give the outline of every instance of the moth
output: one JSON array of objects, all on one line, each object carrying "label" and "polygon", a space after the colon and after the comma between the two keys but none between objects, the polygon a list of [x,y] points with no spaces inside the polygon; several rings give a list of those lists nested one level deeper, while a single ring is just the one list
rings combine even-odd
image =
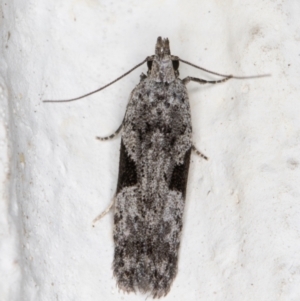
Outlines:
[{"label": "moth", "polygon": [[[183,216],[191,153],[193,149],[199,156],[208,159],[194,147],[192,140],[191,112],[186,85],[192,81],[202,84],[212,84],[225,82],[231,78],[252,78],[218,74],[192,64],[171,54],[169,40],[158,37],[155,48],[155,54],[148,57],[142,62],[114,81],[103,87],[82,96],[68,100],[52,101],[48,100],[44,102],[62,102],[73,101],[92,94],[101,90],[112,84],[146,62],[148,67],[147,75],[142,73],[139,83],[131,93],[123,122],[115,133],[107,137],[96,137],[100,140],[108,140],[113,138],[121,131],[121,140],[118,183],[113,203],[115,207],[113,236],[115,247],[113,263],[113,272],[119,288],[126,292],[134,292],[138,291],[151,294],[153,298],[160,298],[168,293],[177,273],[181,231],[183,226],[182,220]],[[223,77],[223,79],[215,81],[208,81],[193,77],[179,78],[179,61]],[[110,206],[104,213],[108,212]]]}]

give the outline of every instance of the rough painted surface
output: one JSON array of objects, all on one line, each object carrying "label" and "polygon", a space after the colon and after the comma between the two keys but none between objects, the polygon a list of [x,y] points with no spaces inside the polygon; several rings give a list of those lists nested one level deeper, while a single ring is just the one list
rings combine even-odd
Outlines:
[{"label": "rough painted surface", "polygon": [[[30,1],[13,0],[2,3],[1,45],[1,69],[8,113],[7,122],[9,134],[2,136],[5,144],[11,138],[11,164],[9,198],[1,195],[1,203],[8,199],[8,215],[4,219],[6,235],[14,236],[14,228],[19,229],[18,248],[8,239],[0,250],[2,258],[7,258],[0,281],[7,301],[68,300],[144,300],[144,295],[119,293],[112,275],[113,243],[113,217],[110,213],[92,229],[92,219],[110,203],[116,188],[120,139],[100,143],[94,137],[108,135],[116,129],[122,121],[130,92],[138,84],[140,72],[146,72],[146,67],[142,67],[110,88],[85,100],[67,104],[47,105],[40,103],[43,98],[64,98],[76,96],[92,90],[112,80],[143,60],[149,54],[158,35],[170,37],[172,51],[182,58],[219,72],[239,74],[273,73],[271,78],[244,81],[232,80],[220,85],[202,87],[192,82],[188,87],[193,125],[193,139],[197,147],[209,157],[209,161],[192,156],[177,277],[168,296],[163,300],[297,300],[300,295],[300,193],[299,189],[300,171],[299,40],[299,1],[217,1],[153,1],[149,2],[121,1]],[[181,79],[189,75],[210,79],[215,78],[190,67],[180,65]]]}]

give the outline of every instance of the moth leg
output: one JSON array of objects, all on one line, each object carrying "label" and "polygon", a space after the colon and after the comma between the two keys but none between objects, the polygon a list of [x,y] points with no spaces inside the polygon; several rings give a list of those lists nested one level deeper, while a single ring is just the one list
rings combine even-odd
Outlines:
[{"label": "moth leg", "polygon": [[111,140],[112,139],[119,134],[122,128],[123,124],[123,122],[119,127],[112,135],[104,137],[98,137],[98,136],[95,138],[101,141]]},{"label": "moth leg", "polygon": [[141,82],[147,78],[147,77],[143,72],[140,76],[140,82]]},{"label": "moth leg", "polygon": [[94,226],[96,222],[97,222],[107,214],[112,208],[114,204],[115,200],[115,198],[113,198],[113,199],[109,206],[100,214],[93,220],[93,226]]},{"label": "moth leg", "polygon": [[189,76],[183,79],[182,81],[184,85],[188,84],[191,81],[198,82],[196,83],[203,84],[208,84],[206,83],[212,84],[221,83],[226,81],[230,79],[231,77],[232,79],[232,75],[231,75],[227,77],[226,77],[223,79],[215,81],[209,81],[202,79],[193,77],[189,77]]},{"label": "moth leg", "polygon": [[207,156],[203,154],[198,150],[197,149],[193,144],[192,146],[192,150],[199,156],[205,159],[206,160],[208,160],[208,157]]}]

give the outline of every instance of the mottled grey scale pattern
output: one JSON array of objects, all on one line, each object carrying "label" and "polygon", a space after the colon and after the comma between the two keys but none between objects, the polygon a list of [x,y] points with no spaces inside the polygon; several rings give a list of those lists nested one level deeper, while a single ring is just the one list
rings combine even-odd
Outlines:
[{"label": "mottled grey scale pattern", "polygon": [[148,292],[154,297],[158,298],[167,294],[177,273],[178,253],[180,242],[180,238],[191,149],[192,149],[191,134],[192,134],[190,109],[186,87],[178,77],[178,71],[174,69],[167,39],[163,40],[159,38],[156,47],[156,53],[151,62],[148,77],[142,76],[141,81],[131,94],[123,123],[119,175],[115,206],[114,229],[115,252],[114,256],[113,269],[119,288],[129,292],[137,291]]}]

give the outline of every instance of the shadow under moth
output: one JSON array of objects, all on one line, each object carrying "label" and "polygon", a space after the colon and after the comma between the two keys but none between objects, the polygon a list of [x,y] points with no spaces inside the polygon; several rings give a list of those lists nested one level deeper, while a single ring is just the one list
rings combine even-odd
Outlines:
[{"label": "shadow under moth", "polygon": [[[197,151],[192,141],[192,130],[190,106],[186,86],[191,80],[200,84],[212,84],[225,82],[231,78],[239,79],[261,77],[265,75],[241,77],[216,73],[190,63],[170,54],[169,40],[158,37],[155,48],[155,54],[148,57],[142,62],[109,84],[85,95],[76,98],[65,100],[48,100],[44,102],[63,102],[74,101],[100,91],[119,80],[146,62],[148,69],[147,75],[142,73],[139,84],[135,87],[130,96],[123,122],[115,133],[107,137],[96,137],[100,140],[106,140],[111,139],[121,132],[121,141],[118,182],[115,197],[110,207],[94,221],[100,219],[115,204],[113,237],[115,246],[113,265],[113,273],[117,281],[118,287],[126,292],[140,291],[144,293],[150,293],[153,298],[160,298],[168,293],[177,273],[178,257],[187,183],[191,152],[193,150],[199,155],[206,159],[208,158]],[[208,81],[193,77],[179,78],[179,61],[203,70],[224,78],[216,81]]]}]

